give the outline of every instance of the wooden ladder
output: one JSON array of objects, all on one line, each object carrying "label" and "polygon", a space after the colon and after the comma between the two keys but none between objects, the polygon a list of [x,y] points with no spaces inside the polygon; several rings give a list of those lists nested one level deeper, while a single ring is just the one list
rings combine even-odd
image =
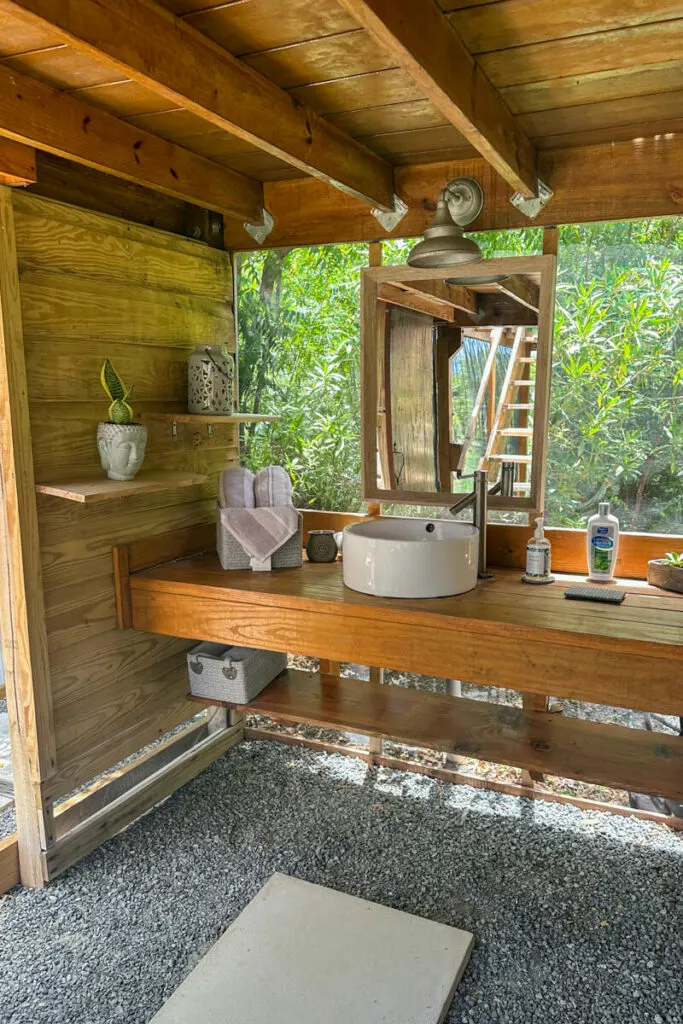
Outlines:
[{"label": "wooden ladder", "polygon": [[[532,455],[529,449],[534,427],[529,426],[529,414],[535,408],[530,394],[536,383],[530,371],[536,362],[536,351],[530,348],[538,343],[535,334],[529,336],[525,327],[519,326],[516,331],[509,361],[485,452],[479,463],[479,470],[490,470],[492,463],[498,466],[504,461],[516,463],[517,469],[514,491],[518,495],[531,492],[528,470],[532,461]],[[504,450],[509,437],[517,438],[516,453],[507,455]],[[519,424],[513,427],[512,422],[515,412],[519,412]]]}]

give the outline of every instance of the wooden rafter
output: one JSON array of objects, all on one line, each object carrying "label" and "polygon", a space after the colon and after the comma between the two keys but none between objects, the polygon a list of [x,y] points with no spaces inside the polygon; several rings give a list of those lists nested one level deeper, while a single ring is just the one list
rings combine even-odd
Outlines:
[{"label": "wooden rafter", "polygon": [[500,95],[492,85],[449,21],[433,0],[342,0],[343,4],[394,58],[411,77],[424,96],[428,98],[512,187],[527,196],[535,196],[537,185],[536,154],[533,145],[515,121]]},{"label": "wooden rafter", "polygon": [[12,5],[57,30],[71,47],[111,67],[220,128],[378,208],[391,210],[393,201],[393,173],[390,165],[285,93],[281,89],[153,0],[81,0],[77,3],[65,3],[61,0],[15,0]]},{"label": "wooden rafter", "polygon": [[[553,190],[554,196],[533,222],[538,226],[678,215],[683,208],[683,134],[667,138],[653,138],[552,150],[540,154],[540,176]],[[268,246],[291,246],[351,241],[365,241],[377,238],[377,223],[365,206],[310,178],[265,183],[265,204],[276,220],[274,232],[267,239]],[[528,227],[530,221],[509,203],[509,190],[482,157],[396,167],[395,179],[396,191],[408,205],[408,211],[391,236],[414,237],[422,234],[433,218],[433,205],[446,180],[460,176],[474,177],[480,182],[486,196],[482,213],[471,229],[481,231]],[[226,224],[225,242],[228,249],[252,249],[257,245],[238,225]]]},{"label": "wooden rafter", "polygon": [[36,162],[36,155],[34,149],[9,139],[0,137],[0,184],[12,186],[24,186],[35,183],[37,179]]},{"label": "wooden rafter", "polygon": [[477,290],[484,293],[502,294],[508,296],[521,305],[538,312],[539,306],[539,289],[537,284],[520,275],[512,275],[503,281],[487,285],[479,285]]},{"label": "wooden rafter", "polygon": [[476,315],[478,311],[478,302],[475,294],[471,289],[463,286],[449,284],[445,281],[413,281],[408,283],[402,282],[390,282],[397,287],[405,291],[413,292],[419,295],[427,295],[471,315]]},{"label": "wooden rafter", "polygon": [[380,301],[418,312],[449,322],[455,321],[455,308],[452,303],[444,301],[436,297],[415,289],[406,290],[393,283],[385,283],[380,286],[378,297]]},{"label": "wooden rafter", "polygon": [[28,76],[0,67],[0,135],[72,160],[236,218],[242,221],[259,222],[263,207],[263,191],[260,183],[129,124],[112,115],[56,90]]}]

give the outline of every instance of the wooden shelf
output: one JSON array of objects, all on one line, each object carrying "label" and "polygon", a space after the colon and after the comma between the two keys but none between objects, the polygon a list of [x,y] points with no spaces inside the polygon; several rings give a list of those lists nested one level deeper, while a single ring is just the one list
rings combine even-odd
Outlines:
[{"label": "wooden shelf", "polygon": [[104,476],[90,479],[72,482],[40,483],[35,486],[38,493],[84,504],[92,504],[119,499],[135,494],[173,489],[192,486],[203,483],[209,478],[205,475],[197,473],[164,471],[146,473],[142,472],[133,481],[113,481]]},{"label": "wooden shelf", "polygon": [[[483,701],[452,697],[388,685],[288,669],[247,705],[241,706],[247,711],[280,720],[305,723],[476,758],[550,774],[674,797],[683,798],[683,738],[571,718],[554,713],[530,711]],[[192,696],[193,701],[206,704],[222,704]]]},{"label": "wooden shelf", "polygon": [[194,414],[183,412],[150,412],[143,416],[143,420],[158,420],[179,423],[199,423],[210,424],[233,423],[239,424],[244,423],[275,422],[281,418],[275,415],[245,414],[237,413],[230,415],[216,415]]}]

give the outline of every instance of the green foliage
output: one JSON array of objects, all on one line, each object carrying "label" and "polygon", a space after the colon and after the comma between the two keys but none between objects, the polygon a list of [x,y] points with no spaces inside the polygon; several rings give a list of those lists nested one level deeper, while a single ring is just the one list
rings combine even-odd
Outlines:
[{"label": "green foliage", "polygon": [[[561,229],[548,467],[547,519],[555,525],[583,527],[601,499],[611,501],[624,529],[683,534],[683,217],[649,221],[571,226]],[[280,414],[280,423],[245,428],[245,461],[253,470],[274,461],[285,466],[293,478],[297,500],[302,506],[353,511],[360,509],[360,461],[359,269],[367,264],[366,245],[340,245],[249,254],[242,259],[239,301],[241,403],[245,411]],[[541,252],[542,228],[475,235],[486,257]],[[402,263],[415,240],[403,239],[384,243],[385,263]]]},{"label": "green foliage", "polygon": [[130,424],[133,419],[133,411],[128,402],[133,392],[133,385],[127,392],[125,386],[110,360],[106,358],[101,371],[101,382],[104,389],[111,401],[108,412],[109,422],[117,424]]},{"label": "green foliage", "polygon": [[278,414],[282,420],[273,424],[249,425],[244,432],[244,462],[254,470],[275,461],[285,467],[293,480],[297,502],[302,507],[357,510],[362,507],[360,496],[360,436],[359,269],[367,263],[367,247],[363,244],[288,250],[273,250],[244,258],[241,266],[239,313],[240,347],[240,399],[245,411]]},{"label": "green foliage", "polygon": [[664,564],[670,565],[683,568],[683,553],[668,552],[663,560],[662,560]]}]

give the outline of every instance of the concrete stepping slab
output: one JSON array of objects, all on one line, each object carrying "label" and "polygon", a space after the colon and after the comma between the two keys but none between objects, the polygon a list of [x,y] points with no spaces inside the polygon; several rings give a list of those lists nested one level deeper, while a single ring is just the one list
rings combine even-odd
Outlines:
[{"label": "concrete stepping slab", "polygon": [[318,1024],[442,1024],[469,957],[474,939],[470,933],[276,873],[197,965],[152,1020],[152,1024]]}]

